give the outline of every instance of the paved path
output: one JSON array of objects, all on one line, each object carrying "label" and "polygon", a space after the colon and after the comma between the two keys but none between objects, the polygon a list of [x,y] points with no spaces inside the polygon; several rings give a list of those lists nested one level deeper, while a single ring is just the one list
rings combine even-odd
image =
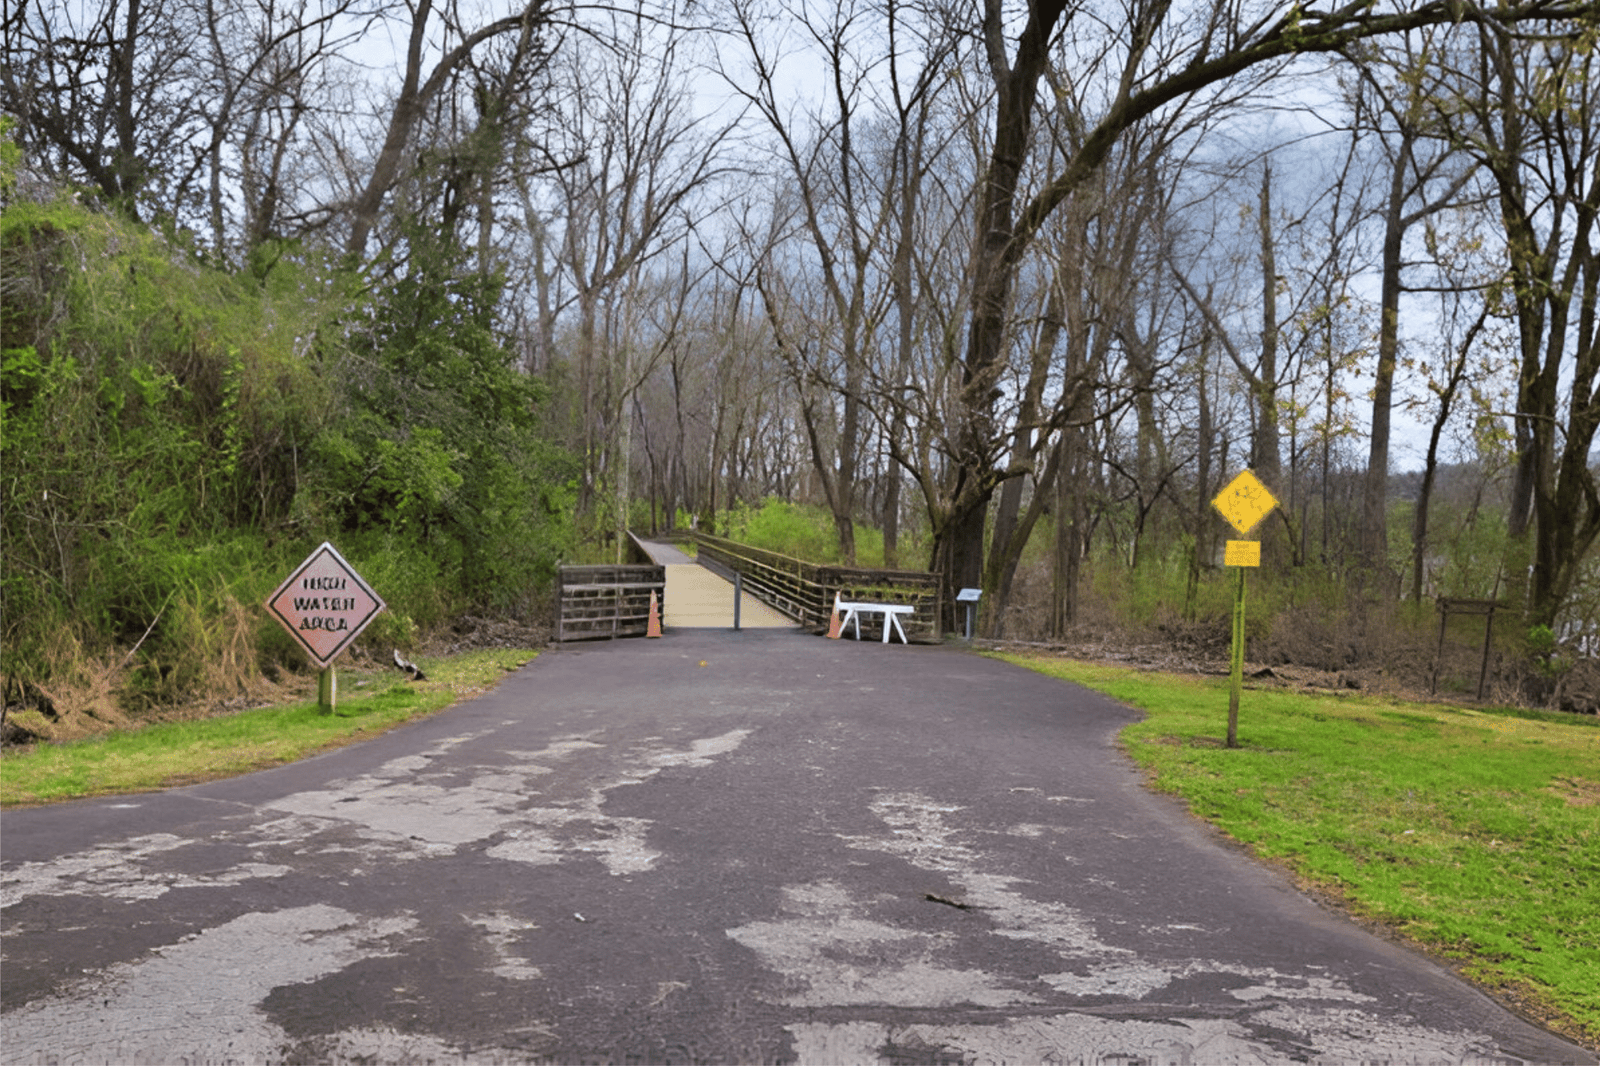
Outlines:
[{"label": "paved path", "polygon": [[3,813],[1,1056],[7,1062],[811,1062],[1589,1062],[1594,1057],[1514,1018],[1440,969],[1325,912],[1143,787],[1112,741],[1131,713],[1092,693],[954,648],[828,641],[801,632],[684,630],[660,640],[575,645],[548,652],[480,699],[360,745],[252,776],[157,794]]},{"label": "paved path", "polygon": [[[675,546],[662,542],[640,541],[655,563],[664,567],[666,583],[664,599],[663,625],[667,628],[714,628],[727,629],[733,627],[735,588],[732,583],[698,563]],[[741,628],[795,628],[795,622],[748,593],[740,597],[739,611]]]}]

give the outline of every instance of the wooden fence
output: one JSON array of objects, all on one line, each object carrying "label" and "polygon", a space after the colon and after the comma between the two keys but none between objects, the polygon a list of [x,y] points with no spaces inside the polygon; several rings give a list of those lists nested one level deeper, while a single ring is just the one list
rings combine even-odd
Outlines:
[{"label": "wooden fence", "polygon": [[908,635],[934,639],[941,637],[940,620],[943,616],[939,576],[929,572],[818,565],[696,531],[698,561],[729,576],[741,574],[743,589],[807,628],[826,628],[836,594],[845,599],[911,605],[916,609],[903,623]]},{"label": "wooden fence", "polygon": [[651,593],[655,593],[659,609],[664,611],[665,571],[663,566],[650,564],[559,566],[557,580],[557,640],[561,642],[594,639],[645,636],[648,628]]}]

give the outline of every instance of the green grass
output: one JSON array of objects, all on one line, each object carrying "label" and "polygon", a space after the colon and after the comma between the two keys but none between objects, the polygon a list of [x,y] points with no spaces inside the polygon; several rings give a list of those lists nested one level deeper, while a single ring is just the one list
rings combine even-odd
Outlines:
[{"label": "green grass", "polygon": [[534,651],[497,649],[456,656],[446,660],[420,660],[427,682],[398,681],[396,672],[362,672],[341,668],[336,713],[321,714],[315,700],[190,721],[159,724],[84,740],[9,751],[0,760],[0,806],[35,804],[102,795],[138,792],[230,776],[285,763],[383,732],[397,725],[427,715],[492,686],[506,672],[534,658]]},{"label": "green grass", "polygon": [[1555,1029],[1594,1048],[1600,1044],[1600,722],[1588,717],[1535,712],[1470,709],[1370,698],[1249,689],[1241,701],[1238,750],[1225,749],[1228,683],[1033,657],[1001,656],[1020,665],[1085,685],[1146,711],[1145,719],[1122,732],[1123,745],[1159,789],[1184,798],[1191,810],[1265,858],[1283,864],[1307,884],[1337,896],[1358,916],[1376,921],[1456,965],[1463,974]]}]

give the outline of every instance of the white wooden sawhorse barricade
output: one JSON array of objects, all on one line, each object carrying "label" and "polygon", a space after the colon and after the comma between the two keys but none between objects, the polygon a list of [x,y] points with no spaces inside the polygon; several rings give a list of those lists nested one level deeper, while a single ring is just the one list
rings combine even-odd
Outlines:
[{"label": "white wooden sawhorse barricade", "polygon": [[841,635],[846,626],[853,625],[856,639],[860,640],[860,620],[862,615],[880,614],[884,616],[882,643],[889,643],[891,630],[897,633],[903,645],[909,643],[898,616],[914,614],[915,607],[908,605],[855,601],[843,601],[836,592],[834,611],[836,615],[842,615],[838,631]]}]

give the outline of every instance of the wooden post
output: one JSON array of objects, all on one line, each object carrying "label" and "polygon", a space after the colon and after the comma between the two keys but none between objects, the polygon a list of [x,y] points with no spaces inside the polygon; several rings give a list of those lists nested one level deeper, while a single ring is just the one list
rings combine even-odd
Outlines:
[{"label": "wooden post", "polygon": [[1430,682],[1429,696],[1436,694],[1439,669],[1445,642],[1449,611],[1448,600],[1441,597],[1436,601],[1436,608],[1440,617],[1439,637]]},{"label": "wooden post", "polygon": [[1477,691],[1477,699],[1481,702],[1484,698],[1485,687],[1492,643],[1492,634],[1493,620],[1497,604],[1492,600],[1486,611],[1486,620],[1481,663]]},{"label": "wooden post", "polygon": [[318,699],[320,713],[327,715],[333,714],[336,708],[337,694],[337,685],[336,668],[331,664],[322,669],[319,674]]}]

